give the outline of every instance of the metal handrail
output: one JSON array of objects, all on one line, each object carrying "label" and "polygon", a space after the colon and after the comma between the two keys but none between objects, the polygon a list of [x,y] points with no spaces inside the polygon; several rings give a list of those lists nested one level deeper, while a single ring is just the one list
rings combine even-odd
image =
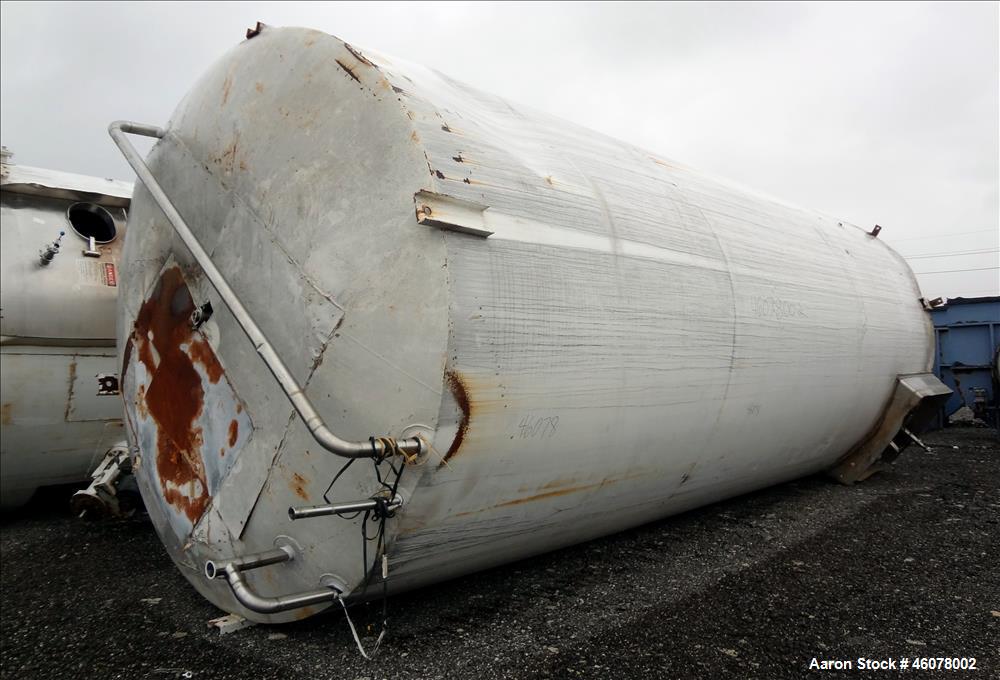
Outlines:
[{"label": "metal handrail", "polygon": [[317,443],[326,450],[345,458],[382,457],[397,452],[410,456],[421,455],[426,444],[418,437],[394,441],[388,438],[374,438],[368,441],[352,442],[340,438],[329,429],[289,370],[189,227],[174,206],[126,135],[133,134],[161,139],[167,134],[163,128],[126,121],[115,121],[108,128],[110,135],[201,268],[255,348],[257,352],[276,380],[290,402],[303,420]]}]

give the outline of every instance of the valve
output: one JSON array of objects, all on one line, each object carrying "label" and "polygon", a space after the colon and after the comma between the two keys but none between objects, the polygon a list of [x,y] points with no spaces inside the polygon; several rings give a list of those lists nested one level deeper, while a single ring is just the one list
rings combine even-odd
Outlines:
[{"label": "valve", "polygon": [[59,252],[61,241],[66,232],[60,230],[59,237],[45,248],[39,251],[39,262],[41,266],[46,266],[51,263],[54,258]]}]

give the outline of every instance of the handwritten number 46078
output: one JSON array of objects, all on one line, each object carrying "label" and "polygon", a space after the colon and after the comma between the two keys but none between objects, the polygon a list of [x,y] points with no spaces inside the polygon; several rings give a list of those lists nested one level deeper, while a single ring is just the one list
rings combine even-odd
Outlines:
[{"label": "handwritten number 46078", "polygon": [[541,417],[531,414],[527,414],[522,417],[518,424],[518,437],[523,439],[536,438],[550,438],[555,435],[558,426],[559,416],[549,416]]}]

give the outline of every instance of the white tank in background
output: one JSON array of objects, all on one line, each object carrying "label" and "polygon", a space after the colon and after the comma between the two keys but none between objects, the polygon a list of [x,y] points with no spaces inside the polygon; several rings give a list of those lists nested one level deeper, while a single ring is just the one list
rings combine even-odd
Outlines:
[{"label": "white tank in background", "polygon": [[[627,144],[475,90],[431,70],[361,51],[318,31],[259,27],[200,78],[165,128],[115,123],[111,133],[140,175],[131,213],[118,326],[123,359],[123,391],[134,467],[149,514],[175,563],[203,595],[225,610],[271,623],[309,616],[337,600],[379,597],[385,576],[390,592],[430,583],[585,540],[824,469],[847,482],[863,478],[907,443],[927,399],[947,392],[930,372],[935,338],[917,283],[906,262],[871,231],[730,185]],[[124,134],[160,137],[144,165]],[[361,458],[344,470],[345,457],[373,454],[384,462]]]},{"label": "white tank in background", "polygon": [[0,448],[0,504],[7,509],[24,504],[39,486],[85,481],[111,445],[123,438],[122,408],[118,382],[119,367],[115,345],[115,308],[119,285],[120,257],[132,187],[130,183],[11,164],[5,148],[0,185],[0,333],[0,415],[3,421]]}]

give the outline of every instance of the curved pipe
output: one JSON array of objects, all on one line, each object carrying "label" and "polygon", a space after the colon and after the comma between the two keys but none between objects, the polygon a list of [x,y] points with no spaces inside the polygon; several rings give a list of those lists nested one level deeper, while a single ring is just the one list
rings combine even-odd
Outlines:
[{"label": "curved pipe", "polygon": [[237,601],[247,609],[262,614],[272,614],[316,604],[331,603],[340,597],[340,592],[333,587],[274,597],[263,597],[254,592],[243,578],[242,572],[249,570],[292,560],[294,555],[291,547],[283,546],[272,550],[236,558],[218,563],[210,560],[205,563],[205,574],[210,579],[225,579]]},{"label": "curved pipe", "polygon": [[[203,271],[251,342],[318,444],[331,453],[348,458],[381,457],[394,452],[387,449],[387,442],[377,438],[371,441],[353,442],[342,439],[329,429],[289,370],[210,257],[174,206],[126,135],[131,134],[161,139],[167,134],[163,128],[126,121],[114,121],[108,129],[110,135]],[[395,442],[400,452],[409,455],[422,455],[425,444],[419,437],[413,437]]]}]

